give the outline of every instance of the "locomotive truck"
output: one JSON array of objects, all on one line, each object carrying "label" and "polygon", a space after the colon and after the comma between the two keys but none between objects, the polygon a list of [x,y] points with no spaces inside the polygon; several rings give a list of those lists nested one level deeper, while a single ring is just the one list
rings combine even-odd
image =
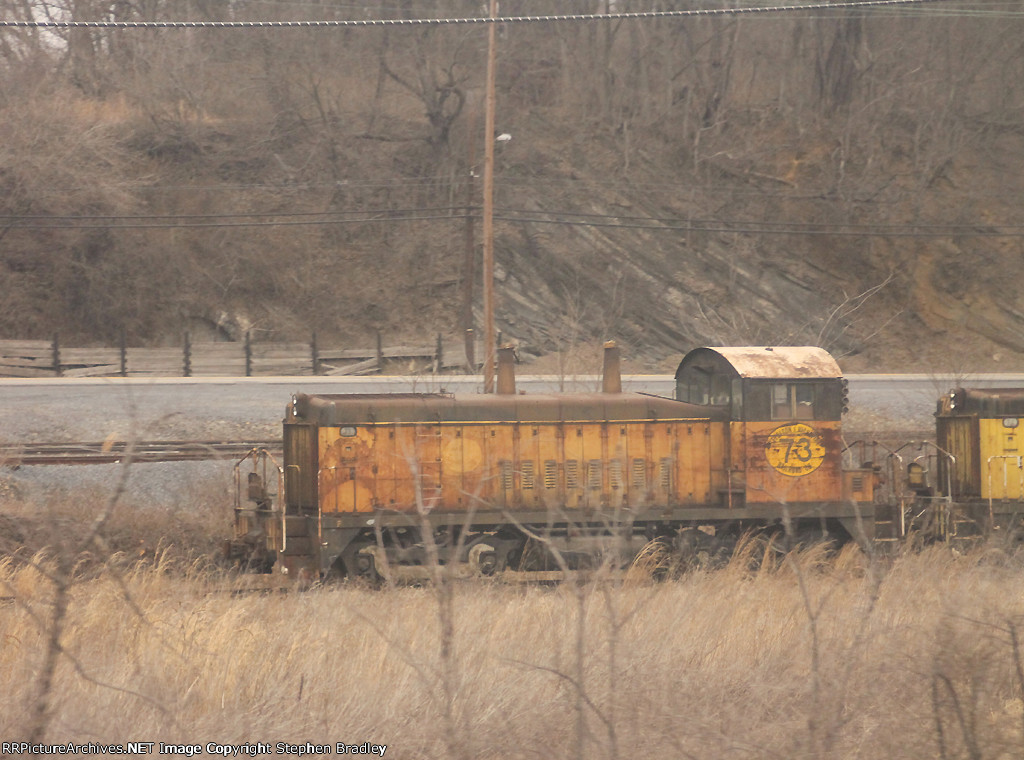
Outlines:
[{"label": "locomotive truck", "polygon": [[1024,415],[1024,391],[956,391],[939,404],[937,443],[887,448],[878,443],[846,445],[840,423],[847,404],[847,384],[835,359],[818,347],[727,347],[694,349],[678,365],[674,398],[622,391],[618,347],[607,343],[600,393],[524,395],[516,392],[512,349],[499,350],[496,394],[294,394],[284,414],[282,463],[261,449],[250,453],[251,471],[239,479],[234,538],[226,544],[226,555],[254,570],[282,572],[297,578],[417,576],[440,564],[471,574],[526,573],[534,575],[609,562],[620,567],[654,544],[681,555],[728,548],[751,529],[803,540],[897,541],[913,533],[940,539],[981,535],[990,530],[1014,528],[1024,500],[1023,450],[1017,426]]}]

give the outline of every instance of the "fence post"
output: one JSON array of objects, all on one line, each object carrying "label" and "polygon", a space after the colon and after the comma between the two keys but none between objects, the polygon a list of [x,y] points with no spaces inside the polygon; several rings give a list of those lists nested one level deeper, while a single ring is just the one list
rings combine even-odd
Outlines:
[{"label": "fence post", "polygon": [[245,360],[245,369],[246,377],[252,377],[252,356],[251,335],[251,331],[247,330],[245,334],[244,346]]},{"label": "fence post", "polygon": [[126,331],[123,327],[120,333],[120,343],[119,347],[120,351],[120,374],[123,378],[127,376],[127,344]]},{"label": "fence post", "polygon": [[322,370],[316,331],[312,331],[311,344],[312,364],[313,374],[316,375],[320,375]]},{"label": "fence post", "polygon": [[191,377],[192,370],[191,363],[191,345],[190,332],[186,331],[184,334],[184,343],[183,366],[184,377]]},{"label": "fence post", "polygon": [[443,367],[443,345],[441,333],[437,333],[436,348],[434,360],[434,374],[441,374]]},{"label": "fence post", "polygon": [[376,334],[376,349],[377,371],[379,375],[383,370],[383,353],[381,332],[378,330]]},{"label": "fence post", "polygon": [[59,334],[55,332],[53,335],[52,344],[52,361],[54,372],[57,377],[61,377],[63,374],[61,364],[59,346]]}]

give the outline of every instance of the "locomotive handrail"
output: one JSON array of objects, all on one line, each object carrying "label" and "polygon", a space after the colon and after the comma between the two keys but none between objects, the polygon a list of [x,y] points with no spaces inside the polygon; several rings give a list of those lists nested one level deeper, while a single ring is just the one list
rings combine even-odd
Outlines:
[{"label": "locomotive handrail", "polygon": [[[890,471],[888,475],[888,492],[890,500],[895,497],[899,502],[899,536],[905,536],[906,531],[905,505],[902,476],[898,476],[892,465],[892,458],[900,460],[900,469],[902,470],[902,458],[887,446],[875,440],[860,439],[848,444],[843,439],[845,445],[839,456],[844,457],[856,447],[861,449],[860,464],[861,469],[866,464],[871,464],[874,471],[879,473],[882,467],[875,465],[878,448],[886,452]],[[871,459],[865,462],[865,453],[869,445],[871,449]]]},{"label": "locomotive handrail", "polygon": [[840,453],[841,458],[856,447],[860,447],[861,451],[861,461],[864,457],[864,451],[868,445],[874,444],[877,442],[869,442],[865,440],[857,440],[847,445],[844,438],[843,443],[845,444],[843,448]]},{"label": "locomotive handrail", "polygon": [[235,463],[233,470],[235,485],[235,509],[241,509],[241,492],[240,469],[243,463],[251,459],[253,461],[254,473],[261,462],[263,466],[262,482],[266,483],[267,459],[271,461],[278,472],[278,486],[276,494],[277,500],[280,504],[284,491],[284,469],[277,461],[273,454],[265,448],[259,447],[254,447]]},{"label": "locomotive handrail", "polygon": [[[899,535],[901,538],[906,536],[906,508],[903,477],[903,457],[896,451],[888,449],[889,453],[887,457],[890,467],[890,481],[892,484],[893,491],[898,498],[900,522],[899,527]],[[899,469],[898,473],[893,464],[894,459],[899,461]]]},{"label": "locomotive handrail", "polygon": [[[862,451],[862,461],[863,459],[863,450],[869,446],[873,449],[881,449],[891,456],[895,453],[892,449],[876,440],[869,441],[862,439],[845,445],[839,454],[844,455],[856,447],[861,447]],[[876,458],[873,453],[871,462]]]},{"label": "locomotive handrail", "polygon": [[[281,546],[283,552],[285,545],[287,533],[285,521],[286,517],[285,498],[285,485],[284,468],[266,448],[254,447],[235,463],[233,470],[233,475],[235,486],[234,508],[237,521],[242,510],[241,497],[241,468],[244,462],[252,460],[253,469],[250,475],[254,474],[258,476],[262,498],[254,499],[250,485],[249,499],[257,503],[257,508],[253,511],[258,514],[261,504],[269,505],[269,514],[273,518],[276,498],[278,512],[281,517]],[[267,491],[267,480],[268,460],[277,471],[277,486],[276,493],[272,494]],[[262,464],[262,474],[258,471]]]},{"label": "locomotive handrail", "polygon": [[945,457],[949,460],[949,467],[947,467],[946,474],[947,485],[945,498],[948,504],[952,504],[953,500],[952,485],[952,473],[957,460],[953,454],[943,449],[933,442],[924,440],[918,441],[909,441],[898,448],[894,451],[898,452],[910,446],[916,445],[919,448],[927,446],[933,448],[939,454]]}]

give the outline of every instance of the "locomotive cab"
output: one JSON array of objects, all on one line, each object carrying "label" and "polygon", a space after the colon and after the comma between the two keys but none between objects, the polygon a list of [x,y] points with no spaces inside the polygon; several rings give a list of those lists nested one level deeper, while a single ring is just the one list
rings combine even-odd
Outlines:
[{"label": "locomotive cab", "polygon": [[690,403],[723,407],[729,410],[732,421],[768,422],[775,421],[839,421],[844,407],[845,385],[839,366],[827,352],[817,347],[754,347],[750,348],[702,348],[692,351],[684,358],[676,372],[676,399]]},{"label": "locomotive cab", "polygon": [[677,400],[721,409],[728,412],[730,471],[728,496],[731,504],[760,505],[785,505],[794,512],[829,512],[827,505],[853,501],[871,502],[870,478],[855,478],[841,470],[841,416],[845,406],[846,384],[837,362],[823,349],[815,347],[743,347],[735,348],[700,348],[688,353],[675,372]]}]

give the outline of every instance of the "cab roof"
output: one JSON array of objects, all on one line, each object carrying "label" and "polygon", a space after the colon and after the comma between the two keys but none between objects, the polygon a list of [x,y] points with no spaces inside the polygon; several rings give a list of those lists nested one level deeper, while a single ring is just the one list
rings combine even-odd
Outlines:
[{"label": "cab roof", "polygon": [[740,378],[763,379],[834,379],[842,377],[842,372],[837,362],[825,349],[813,346],[754,346],[750,347],[710,347],[694,349],[683,358],[676,373],[677,380],[685,368],[692,364],[707,364],[709,360],[716,365],[727,364]]}]

